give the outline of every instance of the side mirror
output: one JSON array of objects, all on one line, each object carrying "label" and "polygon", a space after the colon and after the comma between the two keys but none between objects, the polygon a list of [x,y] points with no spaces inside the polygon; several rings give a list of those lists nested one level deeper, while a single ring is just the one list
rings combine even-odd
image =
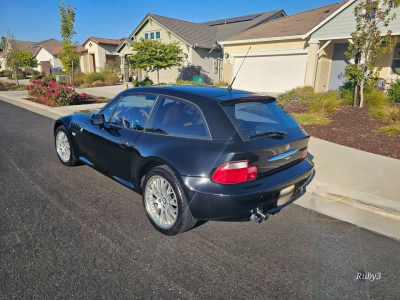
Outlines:
[{"label": "side mirror", "polygon": [[104,115],[101,113],[95,113],[97,114],[93,114],[91,119],[91,123],[94,125],[103,125],[104,123]]}]

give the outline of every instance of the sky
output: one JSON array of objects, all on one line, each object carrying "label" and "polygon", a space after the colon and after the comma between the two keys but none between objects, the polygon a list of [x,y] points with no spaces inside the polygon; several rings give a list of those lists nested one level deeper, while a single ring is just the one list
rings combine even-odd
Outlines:
[{"label": "sky", "polygon": [[[200,22],[280,9],[284,9],[288,15],[342,1],[344,0],[283,0],[279,1],[267,0],[174,0],[167,1],[163,0],[142,1],[136,0],[65,0],[65,4],[73,4],[76,8],[75,33],[74,41],[82,43],[90,36],[106,38],[117,38],[128,37],[148,12],[152,13],[193,22]],[[6,36],[8,29],[14,34],[16,40],[39,41],[51,38],[61,39],[60,32],[59,11],[58,7],[61,1],[51,0],[0,0],[0,36]]]}]

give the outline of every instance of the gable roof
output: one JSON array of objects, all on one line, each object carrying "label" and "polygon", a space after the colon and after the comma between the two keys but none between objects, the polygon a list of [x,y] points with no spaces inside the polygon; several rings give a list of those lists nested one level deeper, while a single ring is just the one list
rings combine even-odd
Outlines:
[{"label": "gable roof", "polygon": [[127,44],[132,45],[134,44],[134,41],[130,39],[126,38],[123,38],[120,43],[115,50],[115,52],[116,52],[120,51],[123,47],[124,46]]},{"label": "gable roof", "polygon": [[216,28],[209,26],[191,22],[162,16],[148,13],[145,17],[130,35],[129,38],[133,37],[151,18],[155,21],[161,26],[175,35],[184,42],[191,46],[196,45],[202,48],[211,48],[215,37],[216,39]]},{"label": "gable roof", "polygon": [[211,26],[217,28],[217,40],[223,40],[229,37],[251,28],[274,19],[282,16],[286,16],[285,10],[281,9],[282,10],[277,10],[260,13],[229,18],[203,22],[200,24]]},{"label": "gable roof", "polygon": [[63,43],[60,41],[56,39],[52,38],[50,39],[44,40],[36,43],[35,45],[43,45],[50,46],[61,47]]},{"label": "gable roof", "polygon": [[115,46],[119,45],[122,39],[123,38],[114,39],[102,38],[89,36],[82,45],[83,46],[90,40],[96,43],[97,44],[102,44],[115,45]]},{"label": "gable roof", "polygon": [[[216,20],[199,23],[195,23],[191,22],[167,17],[149,13],[145,17],[130,35],[129,38],[131,38],[151,19],[167,30],[171,32],[184,42],[191,46],[197,45],[197,47],[209,49],[213,46],[215,40],[221,40],[238,33],[268,21],[281,15],[287,16],[284,10],[275,10],[275,11],[259,13],[255,14]],[[116,48],[120,48],[121,44]]]},{"label": "gable roof", "polygon": [[343,0],[342,4],[337,10],[326,18],[321,22],[319,23],[309,31],[303,35],[303,39],[309,36],[321,27],[332,19],[337,15],[344,10],[353,3],[358,0]]},{"label": "gable roof", "polygon": [[253,39],[258,39],[273,38],[293,36],[301,36],[305,34],[331,15],[347,2],[341,2],[317,8],[292,15],[274,20],[242,32],[227,39],[224,41],[237,41]]}]

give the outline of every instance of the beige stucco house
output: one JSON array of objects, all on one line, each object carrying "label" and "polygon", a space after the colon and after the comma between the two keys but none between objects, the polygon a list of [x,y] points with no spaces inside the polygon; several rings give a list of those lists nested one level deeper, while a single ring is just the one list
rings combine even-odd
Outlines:
[{"label": "beige stucco house", "polygon": [[[128,38],[123,40],[115,51],[121,56],[121,68],[126,81],[129,77],[126,62],[126,57],[132,54],[132,45],[141,39],[159,40],[165,43],[178,42],[183,52],[182,59],[182,66],[160,71],[160,82],[165,83],[175,82],[180,79],[185,80],[192,80],[194,75],[199,75],[203,76],[206,82],[216,82],[222,80],[222,51],[218,41],[258,25],[286,15],[282,9],[277,11],[267,12],[244,16],[211,21],[200,23],[195,23],[152,14],[148,14],[135,29]],[[141,72],[138,77],[148,76],[157,83],[156,72],[145,74]]]},{"label": "beige stucco house", "polygon": [[[348,0],[289,16],[263,24],[220,42],[224,48],[224,70],[223,77],[224,81],[231,81],[239,68],[250,46],[251,50],[240,72],[235,81],[234,87],[236,88],[261,92],[270,92],[279,93],[298,86],[313,86],[317,92],[339,89],[345,83],[345,68],[349,62],[345,55],[351,39],[351,33],[357,28],[353,10],[359,0]],[[378,62],[378,66],[383,67],[380,76],[388,82],[398,77],[394,70],[400,70],[400,43],[391,53],[386,55]],[[381,28],[384,34],[390,29],[394,35],[400,35],[400,18],[393,21],[387,28]],[[395,13],[400,17],[400,9],[396,9]]]},{"label": "beige stucco house", "polygon": [[100,72],[104,67],[106,61],[115,59],[119,56],[115,51],[116,47],[120,44],[122,39],[111,39],[95,37],[90,37],[82,44],[80,52],[81,54],[80,64],[80,68],[83,73]]},{"label": "beige stucco house", "polygon": [[34,56],[37,60],[39,63],[37,68],[34,68],[40,72],[44,72],[47,74],[51,74],[62,71],[63,69],[60,59],[56,56],[61,52],[62,47],[58,46],[41,46]]}]

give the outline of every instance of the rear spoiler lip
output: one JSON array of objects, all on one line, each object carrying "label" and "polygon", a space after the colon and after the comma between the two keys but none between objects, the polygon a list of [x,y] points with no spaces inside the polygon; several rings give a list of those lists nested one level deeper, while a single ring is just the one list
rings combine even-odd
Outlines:
[{"label": "rear spoiler lip", "polygon": [[276,98],[274,97],[268,96],[257,95],[253,96],[249,96],[239,97],[227,100],[221,101],[220,102],[221,105],[224,106],[228,106],[232,104],[236,104],[242,102],[251,102],[253,101],[267,103],[271,103],[276,102]]}]

